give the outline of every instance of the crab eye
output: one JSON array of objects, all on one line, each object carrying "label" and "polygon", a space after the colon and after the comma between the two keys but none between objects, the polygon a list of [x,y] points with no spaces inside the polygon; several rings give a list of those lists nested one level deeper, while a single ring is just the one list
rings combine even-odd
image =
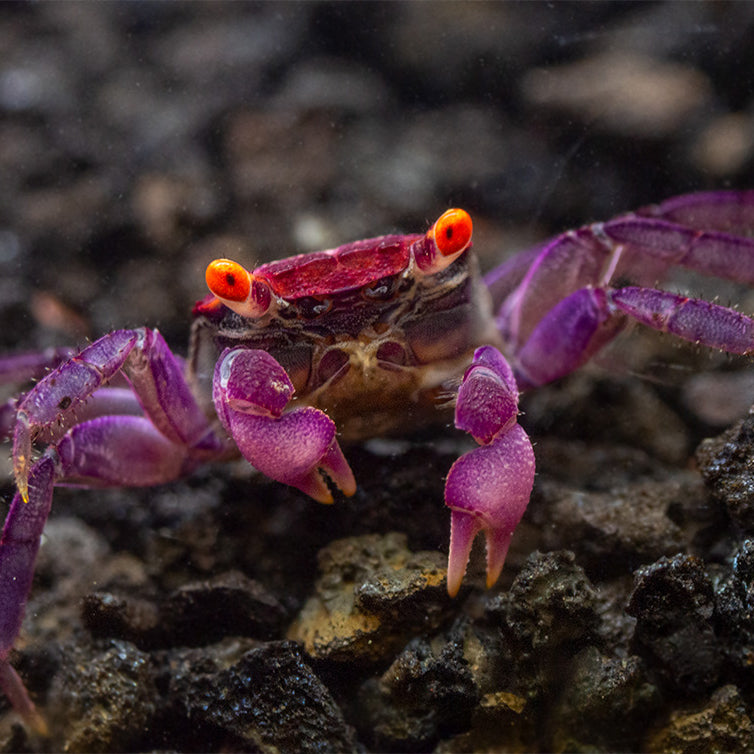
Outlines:
[{"label": "crab eye", "polygon": [[263,281],[256,279],[240,264],[228,259],[220,259],[212,261],[207,268],[205,278],[210,291],[227,306],[242,316],[249,317],[259,317],[267,311],[271,302],[271,294],[269,288]]},{"label": "crab eye", "polygon": [[246,299],[250,291],[250,276],[242,265],[227,259],[219,259],[211,262],[206,271],[206,282],[211,292],[220,299],[239,302]]},{"label": "crab eye", "polygon": [[450,209],[443,213],[426,234],[412,244],[412,252],[418,268],[425,275],[434,274],[446,268],[470,246],[472,232],[472,220],[468,213],[461,209]]},{"label": "crab eye", "polygon": [[433,227],[434,239],[438,249],[443,256],[449,256],[463,251],[470,242],[472,234],[472,220],[468,213],[461,209],[454,208],[446,211],[435,223]]}]

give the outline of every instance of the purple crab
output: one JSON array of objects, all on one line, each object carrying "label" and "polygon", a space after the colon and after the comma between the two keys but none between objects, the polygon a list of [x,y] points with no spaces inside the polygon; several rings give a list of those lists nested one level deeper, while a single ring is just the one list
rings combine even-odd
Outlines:
[{"label": "purple crab", "polygon": [[450,596],[457,594],[476,534],[484,531],[487,547],[487,586],[492,586],[500,574],[514,530],[526,509],[534,481],[535,458],[528,436],[518,422],[518,393],[564,376],[586,362],[632,320],[706,346],[746,355],[754,350],[754,321],[735,310],[651,287],[675,266],[753,284],[754,268],[754,191],[691,194],[564,234],[517,255],[483,278],[471,251],[472,222],[465,210],[448,209],[425,234],[383,236],[265,264],[250,272],[230,259],[211,262],[205,275],[212,294],[195,305],[188,360],[173,355],[157,330],[145,328],[112,332],[78,352],[63,350],[0,359],[0,382],[15,383],[41,378],[29,391],[3,408],[0,420],[13,440],[13,464],[17,488],[0,539],[0,685],[25,720],[42,729],[43,723],[7,658],[21,626],[40,538],[56,485],[92,487],[157,485],[190,473],[201,463],[242,456],[266,476],[292,486],[323,503],[333,502],[332,488],[352,496],[357,484],[339,444],[443,419],[454,406],[456,427],[469,433],[479,445],[456,460],[446,479],[445,501],[452,513],[447,583]]}]

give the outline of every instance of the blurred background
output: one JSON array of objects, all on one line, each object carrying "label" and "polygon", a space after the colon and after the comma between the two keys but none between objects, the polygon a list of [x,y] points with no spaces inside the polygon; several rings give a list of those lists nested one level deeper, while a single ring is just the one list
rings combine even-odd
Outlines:
[{"label": "blurred background", "polygon": [[754,6],[748,3],[312,3],[75,3],[3,4],[0,18],[0,347],[17,348],[72,342],[124,325],[158,325],[175,348],[185,343],[191,303],[204,294],[203,270],[210,258],[229,255],[249,264],[387,232],[422,230],[448,206],[462,205],[476,217],[476,246],[486,265],[555,232],[695,189],[754,186]]}]

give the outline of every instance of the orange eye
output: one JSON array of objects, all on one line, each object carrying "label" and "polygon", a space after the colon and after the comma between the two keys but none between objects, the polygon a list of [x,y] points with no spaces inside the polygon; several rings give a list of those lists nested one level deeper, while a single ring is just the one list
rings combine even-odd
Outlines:
[{"label": "orange eye", "polygon": [[218,259],[210,263],[206,271],[206,282],[211,292],[220,299],[239,302],[247,300],[250,290],[250,275],[242,265],[227,259]]},{"label": "orange eye", "polygon": [[470,216],[465,210],[454,208],[446,211],[436,222],[433,227],[434,237],[437,248],[443,256],[450,256],[463,250],[469,245],[472,234],[472,221]]}]

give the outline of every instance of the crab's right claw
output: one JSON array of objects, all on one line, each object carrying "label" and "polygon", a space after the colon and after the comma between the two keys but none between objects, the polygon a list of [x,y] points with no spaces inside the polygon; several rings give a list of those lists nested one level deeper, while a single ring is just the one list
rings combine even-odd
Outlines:
[{"label": "crab's right claw", "polygon": [[512,371],[501,354],[493,347],[482,347],[475,352],[473,362],[464,376],[458,397],[456,411],[456,426],[469,432],[481,445],[459,458],[451,468],[446,481],[445,500],[452,513],[447,583],[450,596],[457,594],[466,569],[473,542],[478,532],[485,531],[487,546],[487,587],[491,587],[497,580],[502,569],[513,533],[527,507],[534,482],[535,460],[530,440],[516,420],[518,412],[518,395]]},{"label": "crab's right claw", "polygon": [[214,400],[218,415],[244,457],[256,468],[268,477],[297,488],[319,502],[330,503],[334,500],[322,473],[323,471],[347,497],[355,493],[356,485],[352,472],[337,442],[335,423],[320,410],[312,407],[303,407],[282,413],[294,392],[293,386],[284,369],[268,353],[258,350],[236,349],[225,352],[217,364],[214,385]]}]

